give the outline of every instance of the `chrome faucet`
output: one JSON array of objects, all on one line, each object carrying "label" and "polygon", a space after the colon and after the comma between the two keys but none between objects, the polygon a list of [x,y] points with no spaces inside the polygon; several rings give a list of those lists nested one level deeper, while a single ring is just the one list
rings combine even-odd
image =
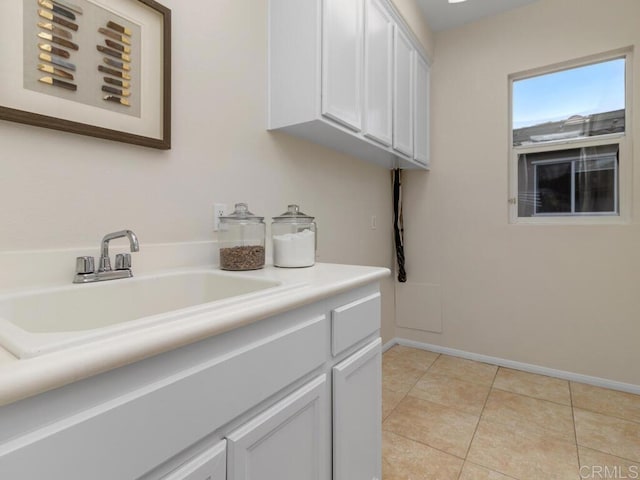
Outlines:
[{"label": "chrome faucet", "polygon": [[129,241],[131,253],[139,251],[139,243],[137,237],[133,231],[129,230],[123,230],[116,232],[110,233],[104,236],[101,243],[101,255],[99,261],[99,267],[96,272],[94,257],[90,256],[81,257],[77,257],[76,262],[76,272],[73,283],[87,283],[132,277],[133,275],[131,268],[131,255],[128,253],[116,255],[115,264],[115,269],[112,269],[109,253],[109,242],[114,239],[127,237]]}]

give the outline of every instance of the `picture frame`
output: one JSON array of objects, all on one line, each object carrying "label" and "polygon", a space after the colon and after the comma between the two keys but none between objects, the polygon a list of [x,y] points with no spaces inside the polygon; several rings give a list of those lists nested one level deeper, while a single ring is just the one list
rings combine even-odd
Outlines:
[{"label": "picture frame", "polygon": [[0,97],[0,119],[41,127],[164,150],[171,148],[171,10],[153,0],[3,0],[3,14],[0,18]]}]

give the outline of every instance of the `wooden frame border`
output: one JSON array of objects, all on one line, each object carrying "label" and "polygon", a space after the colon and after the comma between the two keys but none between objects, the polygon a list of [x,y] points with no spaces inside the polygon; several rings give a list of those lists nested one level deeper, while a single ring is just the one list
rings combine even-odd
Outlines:
[{"label": "wooden frame border", "polygon": [[167,150],[171,148],[171,10],[153,0],[132,0],[148,6],[162,15],[163,29],[163,63],[162,67],[163,83],[163,92],[162,96],[163,102],[162,138],[158,139],[106,128],[100,127],[26,111],[0,106],[0,120],[4,120],[99,138],[133,144],[153,148]]}]

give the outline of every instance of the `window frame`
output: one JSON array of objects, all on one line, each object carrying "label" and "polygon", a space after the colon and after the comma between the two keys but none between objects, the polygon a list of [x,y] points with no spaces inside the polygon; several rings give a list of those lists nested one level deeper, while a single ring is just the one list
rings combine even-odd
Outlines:
[{"label": "window frame", "polygon": [[[633,52],[631,47],[600,54],[508,75],[509,90],[508,114],[509,164],[508,174],[509,180],[508,217],[510,224],[557,224],[561,225],[582,224],[622,224],[629,223],[631,218],[632,157],[632,90]],[[516,81],[598,63],[614,60],[625,58],[625,132],[608,134],[590,137],[581,137],[555,140],[516,146],[513,145],[513,86]],[[518,217],[518,159],[520,155],[590,147],[616,144],[618,148],[618,155],[616,184],[617,192],[616,198],[618,214],[596,212],[564,214],[542,214],[529,217]]]},{"label": "window frame", "polygon": [[[592,212],[576,212],[576,200],[575,196],[576,190],[576,163],[581,160],[571,160],[563,159],[537,160],[530,162],[534,169],[534,197],[537,198],[538,188],[538,166],[543,165],[547,165],[570,164],[571,194],[571,214],[561,213],[537,213],[537,203],[534,202],[534,211],[532,217],[564,217],[587,216],[600,216],[619,217],[619,158],[615,158],[612,170],[614,170],[614,187],[613,196],[614,208],[612,211]],[[605,145],[615,145],[618,143],[614,142]],[[556,151],[564,151],[564,147],[562,150],[553,150]],[[519,217],[522,218],[532,218],[530,217]],[[531,153],[539,153],[537,152],[528,152]]]}]

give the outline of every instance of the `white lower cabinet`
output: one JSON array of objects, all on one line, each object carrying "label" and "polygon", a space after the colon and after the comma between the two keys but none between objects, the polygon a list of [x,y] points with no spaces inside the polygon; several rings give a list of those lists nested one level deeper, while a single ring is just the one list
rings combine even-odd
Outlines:
[{"label": "white lower cabinet", "polygon": [[319,377],[293,393],[257,417],[227,436],[228,442],[228,480],[330,480],[330,458],[328,454],[329,438],[327,434],[326,421],[330,413],[328,409],[326,374]]},{"label": "white lower cabinet", "polygon": [[226,441],[225,439],[203,453],[197,456],[178,469],[161,479],[163,480],[226,480]]},{"label": "white lower cabinet", "polygon": [[378,480],[382,479],[381,466],[381,417],[382,413],[381,396],[381,341],[379,337],[333,368],[333,480]]},{"label": "white lower cabinet", "polygon": [[0,408],[0,480],[48,480],[380,480],[381,437],[380,308],[379,284],[372,283],[201,341],[130,365]]}]

